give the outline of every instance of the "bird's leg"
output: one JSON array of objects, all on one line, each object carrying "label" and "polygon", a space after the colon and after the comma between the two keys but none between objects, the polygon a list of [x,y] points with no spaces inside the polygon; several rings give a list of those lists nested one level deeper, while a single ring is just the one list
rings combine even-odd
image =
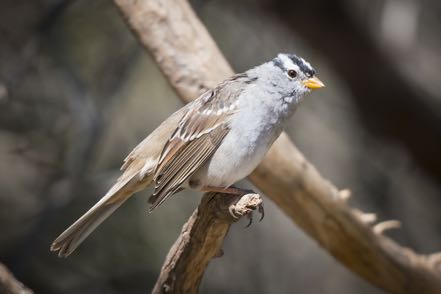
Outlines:
[{"label": "bird's leg", "polygon": [[255,192],[249,189],[245,189],[239,188],[233,186],[225,188],[225,187],[205,186],[201,188],[201,191],[206,192],[215,192],[219,193],[230,194],[238,196],[247,195],[245,194],[255,193]]},{"label": "bird's leg", "polygon": [[[236,197],[240,197],[249,194],[255,194],[255,192],[249,189],[245,189],[234,187],[235,186],[225,188],[225,187],[224,187],[205,186],[201,188],[201,191],[206,192],[212,192],[228,194]],[[257,207],[251,207],[250,206],[248,214],[247,212],[247,217],[249,220],[249,224],[245,227],[249,227],[252,223],[253,219],[253,210]],[[261,215],[260,219],[258,220],[261,221],[264,217],[264,208],[262,203],[261,202],[258,206],[258,211]],[[237,219],[241,216],[236,215],[233,211],[234,207],[230,205],[229,211],[232,217],[236,219]]]}]

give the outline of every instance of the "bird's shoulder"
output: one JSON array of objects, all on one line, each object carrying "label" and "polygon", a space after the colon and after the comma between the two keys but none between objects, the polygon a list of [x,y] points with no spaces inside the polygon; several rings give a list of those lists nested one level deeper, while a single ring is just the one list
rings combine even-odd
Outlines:
[{"label": "bird's shoulder", "polygon": [[201,95],[200,99],[202,104],[200,106],[203,110],[208,108],[219,109],[227,108],[236,103],[238,98],[249,84],[255,81],[258,78],[250,77],[246,72],[244,73],[236,74],[227,79],[214,88]]},{"label": "bird's shoulder", "polygon": [[204,93],[189,106],[188,110],[181,120],[175,134],[182,138],[185,141],[192,140],[222,125],[228,125],[229,117],[238,111],[238,99],[244,90],[250,79],[246,73],[240,73],[242,74],[237,74],[224,81],[214,88],[209,90]]}]

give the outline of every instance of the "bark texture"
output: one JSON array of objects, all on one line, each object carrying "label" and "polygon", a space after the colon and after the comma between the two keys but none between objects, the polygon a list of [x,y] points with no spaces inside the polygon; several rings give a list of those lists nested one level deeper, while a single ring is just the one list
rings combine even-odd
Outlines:
[{"label": "bark texture", "polygon": [[4,265],[0,263],[0,293],[5,294],[32,294],[33,292],[16,279],[8,269]]},{"label": "bark texture", "polygon": [[248,194],[238,199],[229,195],[214,193],[208,193],[204,195],[199,206],[185,224],[179,237],[168,253],[167,257],[152,293],[197,293],[204,271],[211,259],[222,255],[222,244],[231,224],[238,220],[242,216],[251,214],[262,202],[261,197],[257,194]]},{"label": "bark texture", "polygon": [[[316,240],[320,245],[348,268],[374,285],[393,293],[441,293],[441,254],[421,255],[401,246],[381,233],[391,225],[390,221],[385,226],[382,222],[373,227],[369,225],[375,221],[375,215],[361,212],[348,206],[345,202],[350,195],[349,191],[341,191],[320,175],[283,133],[273,146],[265,159],[250,177],[251,181],[270,198],[296,223],[312,238]],[[197,97],[202,91],[215,85],[233,73],[231,68],[198,18],[187,1],[175,0],[153,0],[145,1],[113,0],[143,46],[152,54],[165,76],[181,98],[187,102]],[[179,278],[177,274],[185,275],[185,271],[177,270],[174,278]]]}]

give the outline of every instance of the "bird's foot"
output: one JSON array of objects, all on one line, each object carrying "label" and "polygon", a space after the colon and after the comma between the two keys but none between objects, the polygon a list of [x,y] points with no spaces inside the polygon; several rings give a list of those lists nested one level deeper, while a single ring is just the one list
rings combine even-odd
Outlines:
[{"label": "bird's foot", "polygon": [[[247,217],[249,221],[247,225],[246,226],[247,228],[250,227],[253,222],[253,217],[254,217],[253,213],[255,209],[250,209],[250,212],[246,214],[246,218]],[[265,213],[264,214],[264,209],[263,202],[258,205],[257,209],[260,214],[259,222],[263,220]]]},{"label": "bird's foot", "polygon": [[221,193],[226,194],[233,196],[228,208],[229,213],[235,222],[245,215],[249,220],[249,222],[246,227],[248,227],[252,224],[253,220],[253,213],[256,209],[261,215],[259,222],[264,218],[264,212],[263,201],[260,195],[249,189],[243,189],[235,187],[227,187],[229,188],[208,186],[202,188],[202,191],[209,192]]},{"label": "bird's foot", "polygon": [[260,214],[259,222],[264,218],[264,210],[263,201],[260,195],[253,192],[247,191],[246,194],[238,195],[240,197],[238,201],[229,206],[229,212],[233,219],[237,220],[244,216],[246,216],[249,221],[246,227],[249,227],[253,221],[254,211],[258,211]]}]

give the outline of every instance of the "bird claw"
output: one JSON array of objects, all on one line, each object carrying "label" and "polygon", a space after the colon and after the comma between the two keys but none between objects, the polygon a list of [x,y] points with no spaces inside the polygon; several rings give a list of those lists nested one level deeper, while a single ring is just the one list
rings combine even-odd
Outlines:
[{"label": "bird claw", "polygon": [[250,227],[253,221],[253,212],[251,212],[246,215],[246,216],[249,220],[248,224],[245,226],[246,228]]},{"label": "bird claw", "polygon": [[249,221],[246,227],[250,227],[253,222],[253,212],[257,210],[261,215],[259,222],[264,218],[264,210],[261,196],[251,191],[245,190],[242,195],[237,195],[239,198],[229,205],[228,209],[229,213],[232,218],[234,222],[241,218],[241,217],[246,216]]},{"label": "bird claw", "polygon": [[264,203],[260,203],[258,207],[258,211],[261,215],[259,221],[260,222],[264,219],[265,213],[265,212],[263,204]]},{"label": "bird claw", "polygon": [[[247,223],[246,228],[250,227],[252,225],[253,221],[253,216],[254,218],[253,211],[255,209],[250,209],[246,216],[249,220],[248,225]],[[261,222],[263,219],[265,215],[264,210],[263,203],[259,203],[261,204],[258,204],[257,210],[260,214],[259,222]]]}]

